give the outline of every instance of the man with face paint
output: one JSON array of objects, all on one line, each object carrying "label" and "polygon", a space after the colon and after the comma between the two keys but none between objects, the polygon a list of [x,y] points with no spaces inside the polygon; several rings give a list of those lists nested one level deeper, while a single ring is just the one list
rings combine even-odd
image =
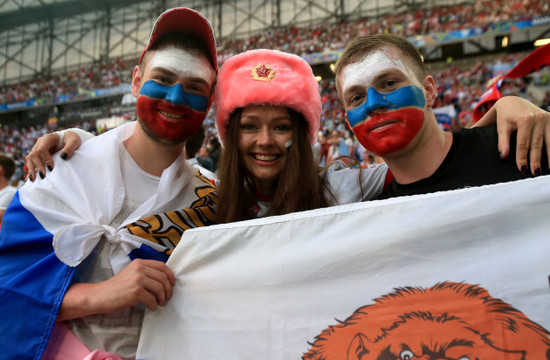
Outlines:
[{"label": "man with face paint", "polygon": [[[384,159],[395,177],[384,196],[399,196],[433,192],[521,179],[531,176],[526,165],[518,169],[515,162],[515,135],[510,146],[512,154],[503,160],[499,158],[496,126],[481,127],[452,133],[443,131],[438,125],[432,109],[437,93],[434,79],[426,74],[421,56],[417,49],[406,40],[394,35],[381,34],[359,37],[350,43],[336,64],[335,72],[338,92],[347,112],[347,118],[359,142],[368,150]],[[504,98],[497,102],[492,110],[510,109],[510,104],[520,103],[520,110],[529,109],[531,104],[523,104],[520,98]],[[535,175],[548,174],[548,160],[544,151],[541,162],[532,170]],[[544,112],[533,105],[535,112]]]},{"label": "man with face paint", "polygon": [[[7,211],[0,235],[0,298],[4,303],[2,313],[0,349],[6,358],[54,358],[63,352],[82,359],[93,351],[106,351],[115,358],[135,358],[145,307],[155,310],[170,298],[175,281],[172,272],[164,263],[176,244],[171,241],[188,228],[211,224],[216,196],[212,184],[185,161],[184,144],[201,127],[212,102],[217,70],[216,44],[210,24],[201,14],[186,8],[175,8],[162,13],[156,22],[147,45],[133,73],[131,92],[137,98],[137,121],[121,126],[86,142],[75,156],[81,161],[58,162],[55,172],[27,184],[21,189]],[[172,209],[185,209],[176,214]],[[153,226],[158,232],[151,236]]]}]

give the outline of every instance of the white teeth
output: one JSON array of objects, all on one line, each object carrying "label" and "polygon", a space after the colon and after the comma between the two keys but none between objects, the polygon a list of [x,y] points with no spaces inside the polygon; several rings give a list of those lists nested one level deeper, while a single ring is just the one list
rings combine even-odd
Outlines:
[{"label": "white teeth", "polygon": [[181,114],[177,114],[169,113],[162,111],[160,111],[160,114],[167,117],[177,119],[184,117]]},{"label": "white teeth", "polygon": [[259,154],[255,154],[255,158],[258,160],[265,161],[272,161],[278,158],[278,156],[276,155],[269,155]]}]

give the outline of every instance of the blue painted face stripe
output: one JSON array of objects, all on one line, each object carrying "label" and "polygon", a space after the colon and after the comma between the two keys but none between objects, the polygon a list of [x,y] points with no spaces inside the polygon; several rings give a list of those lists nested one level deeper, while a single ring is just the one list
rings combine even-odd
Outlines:
[{"label": "blue painted face stripe", "polygon": [[201,95],[189,93],[184,90],[182,84],[177,84],[171,87],[159,84],[152,80],[148,80],[142,87],[139,94],[156,99],[163,99],[168,101],[175,105],[184,105],[189,107],[196,111],[205,112],[208,107],[208,97]]},{"label": "blue painted face stripe", "polygon": [[371,112],[381,108],[385,108],[389,110],[394,110],[405,107],[417,107],[422,108],[425,106],[426,102],[423,92],[420,88],[411,85],[411,86],[402,87],[392,92],[385,94],[380,93],[373,88],[369,88],[367,92],[367,100],[360,106],[347,112],[349,122],[352,127],[367,118],[369,112]]}]

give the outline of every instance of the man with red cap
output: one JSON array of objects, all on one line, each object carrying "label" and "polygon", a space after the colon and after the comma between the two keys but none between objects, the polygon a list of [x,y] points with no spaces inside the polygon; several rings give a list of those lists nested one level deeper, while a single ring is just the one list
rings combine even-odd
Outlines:
[{"label": "man with red cap", "polygon": [[[137,97],[137,121],[117,128],[86,142],[75,156],[81,161],[57,162],[56,171],[43,178],[25,184],[6,211],[0,237],[0,298],[2,302],[0,328],[0,349],[4,358],[32,359],[61,358],[63,351],[80,359],[94,352],[108,352],[112,357],[135,358],[145,306],[153,311],[170,298],[175,281],[172,272],[164,263],[175,245],[169,239],[172,232],[180,234],[188,228],[210,224],[213,218],[212,208],[216,196],[210,182],[198,174],[185,160],[183,151],[186,140],[200,128],[212,103],[217,70],[216,44],[211,26],[201,14],[186,8],[174,8],[161,13],[154,26],[149,41],[134,70],[131,84],[132,94]],[[149,223],[138,220],[155,214],[162,214]],[[154,225],[158,230],[155,236],[143,237],[143,233],[150,233]],[[187,209],[174,216],[166,212],[173,209]]]}]

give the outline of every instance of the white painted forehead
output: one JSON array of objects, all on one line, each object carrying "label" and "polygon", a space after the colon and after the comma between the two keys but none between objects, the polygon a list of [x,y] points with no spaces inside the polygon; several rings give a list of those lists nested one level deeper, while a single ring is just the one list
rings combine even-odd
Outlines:
[{"label": "white painted forehead", "polygon": [[397,68],[405,74],[409,76],[414,75],[405,65],[402,59],[390,53],[388,47],[383,47],[372,52],[366,55],[361,61],[350,64],[345,67],[342,73],[342,89],[344,92],[351,86],[359,85],[367,87],[371,85],[375,77],[383,71],[392,68]]},{"label": "white painted forehead", "polygon": [[168,69],[184,77],[194,77],[203,79],[212,85],[215,73],[207,58],[200,54],[187,50],[178,48],[172,45],[171,45],[154,52],[150,61],[150,65],[152,69],[157,68],[163,68]]}]

